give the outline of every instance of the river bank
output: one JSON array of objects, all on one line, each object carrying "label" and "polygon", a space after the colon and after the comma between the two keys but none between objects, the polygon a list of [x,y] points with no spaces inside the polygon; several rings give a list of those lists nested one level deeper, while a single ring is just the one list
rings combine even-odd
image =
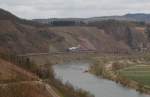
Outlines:
[{"label": "river bank", "polygon": [[[75,61],[73,62],[78,61],[89,60],[90,62],[90,64],[96,64],[98,65],[93,65],[91,66],[95,66],[90,69],[90,73],[91,72],[96,75],[99,76],[101,75],[102,76],[105,78],[110,79],[127,87],[128,87],[132,88],[136,90],[137,88],[137,91],[140,91],[144,93],[148,93],[147,92],[143,86],[135,81],[130,80],[126,79],[125,78],[125,77],[120,76],[116,71],[109,69],[113,66],[111,66],[113,60],[114,63],[114,60],[117,61],[121,59],[125,59],[129,58],[128,56],[114,56],[108,57],[108,55],[102,56],[97,55],[93,54],[81,54],[83,55],[77,54],[73,55],[67,54],[68,55],[63,55],[59,56],[61,55],[49,56],[42,56],[32,57],[30,58],[36,62],[36,63],[45,64],[45,62],[49,62],[53,64],[58,64],[60,65],[65,63],[66,65],[68,62]],[[100,56],[102,61],[103,59],[103,62],[97,62],[97,61]],[[132,63],[126,61],[125,63],[127,62],[127,66],[129,64],[134,64],[131,62]],[[107,64],[105,68],[104,68],[104,64]],[[84,71],[82,71],[86,73],[87,69]],[[96,58],[96,60],[93,60],[93,58]],[[124,68],[122,67],[116,67],[119,68]],[[131,59],[131,56],[130,55],[131,60],[132,58],[133,60],[133,56]],[[99,65],[99,64],[103,64],[103,65]],[[124,66],[125,68],[126,66],[126,65]],[[146,96],[141,96],[144,97]],[[135,61],[134,59],[133,61]],[[135,97],[137,97],[136,95]]]},{"label": "river bank", "polygon": [[115,81],[115,82],[120,84],[126,87],[134,89],[137,91],[140,91],[138,92],[143,93],[150,94],[150,86],[146,85],[143,84],[134,80],[132,80],[124,76],[118,72],[120,70],[124,68],[129,67],[134,64],[136,64],[132,62],[128,60],[129,61],[124,62],[120,62],[120,64],[118,60],[118,62],[114,61],[106,62],[101,62],[99,61],[95,62],[95,64],[90,67],[90,72],[96,75],[97,76],[102,76],[104,78]]},{"label": "river bank", "polygon": [[80,89],[80,88],[86,91],[88,91],[96,97],[150,97],[150,95],[143,94],[138,92],[133,89],[131,89],[124,87],[121,85],[116,83],[116,82],[109,80],[106,79],[101,77],[98,77],[94,75],[89,72],[85,72],[89,67],[91,65],[90,63],[78,62],[70,62],[68,63],[60,64],[52,66],[54,67],[54,70],[57,78],[62,79],[60,80],[64,83],[68,82],[76,89]]}]

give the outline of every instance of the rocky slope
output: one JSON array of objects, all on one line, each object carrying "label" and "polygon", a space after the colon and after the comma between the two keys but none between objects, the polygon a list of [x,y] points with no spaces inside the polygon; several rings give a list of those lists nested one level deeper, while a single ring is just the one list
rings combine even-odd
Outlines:
[{"label": "rocky slope", "polygon": [[140,25],[137,23],[124,22],[116,21],[110,21],[92,22],[87,25],[88,24],[72,26],[55,27],[51,27],[47,25],[42,24],[27,20],[21,19],[8,12],[1,9],[0,12],[0,46],[0,52],[13,52],[21,54],[26,53],[43,52],[47,52],[49,51],[49,47],[53,48],[54,51],[58,50],[59,51],[65,50],[70,47],[80,45],[87,49],[93,49],[101,52],[105,52],[112,53],[121,52],[125,53],[136,49],[140,50],[147,47],[148,44],[147,35],[145,32],[146,28],[146,24]]}]

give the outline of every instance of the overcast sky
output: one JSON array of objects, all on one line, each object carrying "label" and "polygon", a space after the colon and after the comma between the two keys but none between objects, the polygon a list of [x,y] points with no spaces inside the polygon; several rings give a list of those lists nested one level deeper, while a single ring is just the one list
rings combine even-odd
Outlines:
[{"label": "overcast sky", "polygon": [[63,17],[61,18],[68,17],[88,17],[103,16],[118,15],[122,15],[128,13],[150,13],[150,0],[0,0],[0,8],[2,8],[12,12],[14,14],[20,17],[28,19],[39,18],[46,18]]}]

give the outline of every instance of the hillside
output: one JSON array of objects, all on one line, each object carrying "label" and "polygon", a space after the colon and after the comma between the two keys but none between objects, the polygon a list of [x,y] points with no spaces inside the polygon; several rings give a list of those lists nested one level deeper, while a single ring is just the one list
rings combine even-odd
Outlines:
[{"label": "hillside", "polygon": [[53,26],[53,27],[35,22],[28,20],[21,19],[8,12],[1,9],[0,12],[0,46],[0,52],[14,52],[20,54],[26,53],[47,52],[49,51],[49,47],[53,48],[54,51],[63,51],[70,47],[80,45],[82,45],[84,49],[93,49],[97,51],[111,53],[115,53],[120,52],[125,53],[129,52],[133,50],[140,50],[144,48],[149,48],[148,36],[145,32],[146,30],[146,26],[145,24],[141,24],[134,22],[126,22],[107,20],[109,21],[100,21],[92,22],[88,24],[72,26],[66,26],[60,27],[62,26],[57,27]]},{"label": "hillside", "polygon": [[54,39],[58,37],[60,36],[56,36],[53,32],[52,34],[51,31],[49,31],[47,27],[45,27],[41,24],[40,24],[30,21],[22,19],[19,18],[6,11],[2,10],[0,10],[0,18],[0,52],[9,52],[11,50],[13,52],[19,53],[36,52],[47,52],[48,48],[48,44],[49,42],[52,38]]},{"label": "hillside", "polygon": [[15,65],[11,63],[4,60],[0,59],[0,68],[1,66],[0,71],[0,97],[51,97],[49,93],[45,88],[45,85],[43,83],[39,82],[39,78],[35,75]]},{"label": "hillside", "polygon": [[0,60],[0,68],[1,66],[0,71],[0,83],[6,83],[13,82],[26,81],[39,80],[38,77],[35,76],[35,75],[28,72],[23,69],[20,68],[15,65],[10,63],[10,62],[5,61],[1,59]]},{"label": "hillside", "polygon": [[[148,24],[136,22],[124,21],[110,20],[106,20],[98,21],[98,20],[86,23],[78,21],[78,19],[74,18],[73,21],[76,20],[75,25],[71,23],[69,18],[69,22],[63,22],[67,20],[63,19],[60,23],[58,19],[58,21],[54,23],[55,25],[44,24],[34,21],[30,20],[26,20],[18,17],[7,11],[0,9],[0,55],[7,60],[0,59],[0,97],[51,97],[52,94],[54,97],[58,97],[57,92],[57,88],[61,95],[61,93],[70,97],[81,97],[77,95],[85,97],[84,92],[80,91],[80,90],[76,92],[71,86],[63,85],[58,81],[53,78],[52,71],[48,70],[50,69],[49,64],[42,65],[37,65],[33,62],[30,62],[30,59],[25,57],[19,57],[14,55],[23,55],[29,53],[42,53],[62,51],[68,51],[68,48],[80,46],[80,50],[93,50],[97,53],[102,53],[113,54],[111,53],[120,54],[127,54],[132,53],[136,51],[141,52],[146,51],[150,51],[150,27]],[[48,80],[49,85],[42,80],[42,78]],[[60,61],[64,61],[62,57]],[[35,73],[35,74],[31,73],[30,70]],[[81,58],[80,52],[79,54],[80,58]],[[69,57],[63,57],[67,59]],[[68,94],[68,89],[70,91]],[[33,66],[36,65],[36,67]],[[52,80],[50,78],[51,76]]]}]

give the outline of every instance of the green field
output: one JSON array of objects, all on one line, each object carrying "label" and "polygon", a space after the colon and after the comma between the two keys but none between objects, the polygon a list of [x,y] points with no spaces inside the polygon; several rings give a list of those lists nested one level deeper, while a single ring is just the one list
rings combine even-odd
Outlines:
[{"label": "green field", "polygon": [[135,66],[130,66],[130,67],[119,70],[119,74],[128,78],[129,79],[134,80],[138,82],[143,84],[144,85],[150,86],[150,65],[137,65]]}]

